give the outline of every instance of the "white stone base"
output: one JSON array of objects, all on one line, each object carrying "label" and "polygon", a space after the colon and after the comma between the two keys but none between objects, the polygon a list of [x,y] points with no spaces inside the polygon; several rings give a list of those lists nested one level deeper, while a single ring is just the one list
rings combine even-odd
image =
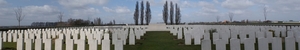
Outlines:
[{"label": "white stone base", "polygon": [[147,29],[145,30],[148,31],[171,31],[166,28],[166,24],[149,24]]}]

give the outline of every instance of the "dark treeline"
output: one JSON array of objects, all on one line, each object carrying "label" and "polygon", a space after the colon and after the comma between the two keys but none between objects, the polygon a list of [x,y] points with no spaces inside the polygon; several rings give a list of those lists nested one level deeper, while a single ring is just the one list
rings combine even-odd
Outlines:
[{"label": "dark treeline", "polygon": [[[133,15],[135,16],[133,17],[135,25],[148,25],[150,22],[151,21],[151,9],[150,9],[150,3],[148,1],[146,2],[146,9],[144,10],[144,2],[143,1],[141,1],[141,7],[139,11],[139,2],[138,1],[136,3],[135,11]],[[140,24],[139,24],[139,20],[140,20]],[[144,23],[145,21],[146,23]],[[144,20],[146,20],[144,21]],[[144,12],[145,11],[145,12]],[[144,13],[145,13],[145,14]]]}]

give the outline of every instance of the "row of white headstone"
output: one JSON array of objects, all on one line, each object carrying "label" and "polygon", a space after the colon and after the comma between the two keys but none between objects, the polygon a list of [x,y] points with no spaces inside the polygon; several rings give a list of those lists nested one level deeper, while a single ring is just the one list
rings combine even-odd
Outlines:
[{"label": "row of white headstone", "polygon": [[[1,43],[4,42],[11,42],[12,38],[16,41],[12,41],[15,42],[17,42],[17,50],[22,50],[24,49],[23,47],[24,43],[26,44],[25,47],[25,50],[32,50],[32,43],[35,43],[35,47],[33,47],[37,50],[41,50],[42,47],[41,46],[43,42],[45,44],[44,49],[47,50],[51,50],[52,41],[54,38],[55,44],[55,50],[62,50],[62,44],[64,39],[66,43],[66,49],[69,50],[73,50],[73,45],[76,44],[78,45],[78,50],[86,50],[84,49],[86,38],[86,36],[90,46],[90,50],[94,50],[95,46],[97,46],[97,44],[101,44],[101,40],[102,41],[103,41],[102,43],[104,44],[101,45],[106,47],[102,47],[102,49],[109,48],[105,46],[111,46],[109,45],[105,45],[104,43],[108,43],[107,42],[104,41],[108,41],[109,42],[109,37],[108,30],[105,30],[105,35],[103,31],[104,30],[98,31],[100,30],[96,31],[92,29],[92,31],[88,30],[90,29],[73,30],[69,30],[65,29],[61,30],[53,29],[49,30],[37,29],[30,29],[26,30],[10,30],[6,32],[1,32],[2,37],[1,38]],[[80,39],[77,38],[78,34],[80,34]],[[102,40],[102,34],[104,34],[104,39]],[[15,35],[13,36],[9,35],[11,34]],[[70,37],[72,36],[73,38]],[[100,43],[98,43],[99,41]],[[111,44],[109,43],[107,44]]]},{"label": "row of white headstone", "polygon": [[[286,37],[284,39],[286,50],[295,50],[295,42],[300,42],[300,34],[298,33],[300,30],[300,28],[299,27],[295,27],[275,26],[255,26],[249,25],[245,26],[227,25],[177,25],[175,26],[168,26],[171,31],[171,33],[179,39],[183,39],[183,37],[185,41],[185,45],[190,45],[192,44],[192,40],[194,40],[194,45],[200,45],[202,46],[202,50],[211,50],[211,42],[216,45],[216,49],[218,50],[222,50],[226,49],[226,44],[228,44],[230,43],[231,50],[240,50],[240,44],[244,44],[245,50],[254,50],[254,43],[256,43],[256,39],[259,41],[257,42],[260,50],[268,50],[269,48],[268,44],[271,43],[272,43],[272,49],[275,50],[281,50],[283,46],[282,45],[282,37]],[[216,32],[210,33],[210,29],[211,30],[215,28]],[[211,40],[210,36],[214,36],[213,37]],[[271,30],[275,32],[268,31]]]},{"label": "row of white headstone", "polygon": [[[66,44],[66,50],[73,50],[73,45],[76,44],[77,44],[77,50],[85,50],[85,43],[87,39],[89,46],[90,44],[90,50],[95,50],[97,49],[97,45],[102,45],[102,50],[110,50],[110,47],[111,43],[115,46],[115,50],[123,50],[123,45],[126,45],[126,41],[128,36],[129,36],[129,45],[135,45],[135,39],[141,39],[141,35],[142,37],[145,33],[145,27],[131,27],[133,26],[130,27],[116,28],[103,30],[96,28],[60,28],[42,29],[38,29],[18,30],[12,30],[0,32],[0,44],[2,47],[2,42],[17,42],[17,48],[18,50],[22,50],[24,49],[23,47],[24,43],[26,44],[25,47],[26,50],[31,50],[32,48],[32,47],[28,47],[33,43],[35,43],[35,47],[34,48],[37,50],[42,49],[41,44],[45,44],[44,49],[47,50],[51,50],[51,48],[52,40],[55,39],[55,50],[61,50],[63,40]],[[110,41],[109,32],[111,32],[112,36],[112,41]],[[2,48],[1,46],[0,49]],[[128,32],[129,30],[129,34]]]}]

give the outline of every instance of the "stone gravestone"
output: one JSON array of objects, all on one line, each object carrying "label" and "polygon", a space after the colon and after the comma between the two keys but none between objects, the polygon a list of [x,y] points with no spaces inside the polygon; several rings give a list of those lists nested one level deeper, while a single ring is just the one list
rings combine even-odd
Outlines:
[{"label": "stone gravestone", "polygon": [[133,29],[130,30],[129,39],[129,45],[135,45],[135,34],[133,33]]},{"label": "stone gravestone", "polygon": [[268,39],[269,38],[258,38],[258,46],[259,50],[269,50]]},{"label": "stone gravestone", "polygon": [[[219,33],[213,33],[213,41],[221,39],[220,38]],[[215,44],[215,43],[214,42],[214,44]]]},{"label": "stone gravestone", "polygon": [[205,40],[210,40],[210,34],[208,33],[204,33],[204,37],[203,35],[204,39]]},{"label": "stone gravestone", "polygon": [[177,30],[178,32],[177,37],[178,39],[182,39],[183,38],[182,35],[183,37],[182,32],[182,28],[180,26]]},{"label": "stone gravestone", "polygon": [[13,33],[13,42],[17,42],[17,36],[18,38],[17,34],[18,33]]},{"label": "stone gravestone", "polygon": [[46,32],[42,34],[42,39],[47,39],[47,33]]},{"label": "stone gravestone", "polygon": [[42,39],[36,39],[35,42],[35,50],[42,50]]},{"label": "stone gravestone", "polygon": [[3,42],[7,42],[7,33],[5,32],[3,32],[2,39],[3,37]]},{"label": "stone gravestone", "polygon": [[101,46],[102,48],[100,49],[105,50],[110,50],[110,43],[109,34],[107,33],[104,34],[104,39],[102,41],[102,45]]},{"label": "stone gravestone", "polygon": [[73,46],[74,44],[73,39],[66,39],[66,43],[65,41],[66,45],[66,50],[73,50]]},{"label": "stone gravestone", "polygon": [[119,40],[116,40],[115,49],[116,50],[123,50],[123,43],[121,39],[117,39]]},{"label": "stone gravestone", "polygon": [[272,50],[282,50],[282,39],[279,37],[274,37],[272,41]]},{"label": "stone gravestone", "polygon": [[113,32],[115,33],[112,33],[112,44],[114,45],[116,43],[117,37],[117,33]]},{"label": "stone gravestone", "polygon": [[23,46],[24,42],[23,39],[18,39],[17,42],[17,50],[24,50]]},{"label": "stone gravestone", "polygon": [[255,48],[254,47],[254,43],[255,43],[254,39],[250,38],[245,38],[244,41],[244,49],[247,50],[254,50]]},{"label": "stone gravestone", "polygon": [[268,39],[268,43],[271,43],[272,42],[273,34],[272,32],[266,32],[266,36]]},{"label": "stone gravestone", "polygon": [[84,39],[81,39],[77,40],[77,50],[85,50],[85,40]]},{"label": "stone gravestone", "polygon": [[202,49],[200,50],[211,50],[211,40],[202,40],[201,47]]},{"label": "stone gravestone", "polygon": [[191,39],[192,41],[190,33],[186,33],[185,38],[184,36],[185,40],[184,38],[185,42],[185,45],[191,45]]},{"label": "stone gravestone", "polygon": [[89,50],[97,50],[97,40],[91,39],[89,41]]},{"label": "stone gravestone", "polygon": [[7,42],[12,42],[12,33],[7,33]]},{"label": "stone gravestone", "polygon": [[264,36],[266,36],[264,32],[258,31],[256,33],[256,38],[267,38]]},{"label": "stone gravestone", "polygon": [[201,37],[200,33],[194,33],[196,34],[194,40],[194,44],[196,45],[200,45],[201,43]]},{"label": "stone gravestone", "polygon": [[224,39],[217,39],[219,40],[215,40],[216,50],[226,50],[226,40]]},{"label": "stone gravestone", "polygon": [[55,39],[55,50],[62,50],[62,39]]},{"label": "stone gravestone", "polygon": [[51,47],[52,42],[52,39],[42,39],[45,40],[44,49],[47,50],[52,50],[52,47],[51,49],[52,46]]},{"label": "stone gravestone", "polygon": [[25,45],[26,43],[25,48],[25,50],[32,50],[32,40],[30,39],[25,39]]},{"label": "stone gravestone", "polygon": [[241,50],[240,45],[240,40],[238,39],[233,38],[231,39],[230,40],[230,49],[233,50]]},{"label": "stone gravestone", "polygon": [[296,50],[295,45],[295,38],[293,37],[286,37],[285,40],[285,49],[288,50]]}]

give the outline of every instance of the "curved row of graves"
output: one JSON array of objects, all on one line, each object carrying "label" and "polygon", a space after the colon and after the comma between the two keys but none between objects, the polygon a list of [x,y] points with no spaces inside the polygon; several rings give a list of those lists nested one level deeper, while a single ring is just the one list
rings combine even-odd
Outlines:
[{"label": "curved row of graves", "polygon": [[[173,36],[177,36],[177,39],[184,39],[184,44],[187,45],[201,45],[201,49],[204,50],[212,50],[212,45],[215,45],[215,49],[218,50],[224,50],[228,49],[226,45],[226,44],[230,44],[229,45],[230,50],[270,50],[269,49],[270,46],[272,50],[296,50],[296,48],[300,48],[300,46],[296,47],[296,45],[300,45],[300,36],[299,31],[300,33],[300,28],[297,26],[292,26],[288,27],[284,26],[268,26],[248,25],[170,25],[168,26],[167,26]],[[255,46],[258,46],[257,49],[255,49]],[[212,33],[212,30],[216,30],[214,31]],[[257,43],[259,45],[254,45]],[[243,49],[240,47],[244,47],[244,49]],[[243,46],[240,45],[243,44]],[[271,46],[268,45],[271,44]],[[285,49],[283,48],[284,46],[285,48]],[[209,36],[214,36],[212,37]],[[297,42],[298,44],[295,43]]]},{"label": "curved row of graves", "polygon": [[[117,50],[123,50],[123,45],[135,45],[135,40],[137,39],[141,39],[141,35],[142,37],[144,35],[146,31],[145,32],[146,27],[142,26],[125,26],[127,27],[118,26],[118,28],[110,28],[104,27],[106,28],[100,27],[79,27],[61,28],[57,28],[37,29],[18,30],[0,31],[0,49],[2,49],[2,43],[5,42],[16,42],[17,44],[17,50],[33,50],[31,49],[40,50],[73,50],[74,44],[77,44],[77,50],[86,50],[84,46],[88,45],[89,50],[98,50],[97,46],[100,45],[101,45],[101,50],[110,50],[110,46],[114,46],[114,49]],[[65,49],[61,49],[64,45],[65,43]],[[127,41],[128,38],[129,40],[129,42],[125,42]],[[41,45],[44,44],[43,46]],[[87,45],[86,43],[87,41]]]}]

